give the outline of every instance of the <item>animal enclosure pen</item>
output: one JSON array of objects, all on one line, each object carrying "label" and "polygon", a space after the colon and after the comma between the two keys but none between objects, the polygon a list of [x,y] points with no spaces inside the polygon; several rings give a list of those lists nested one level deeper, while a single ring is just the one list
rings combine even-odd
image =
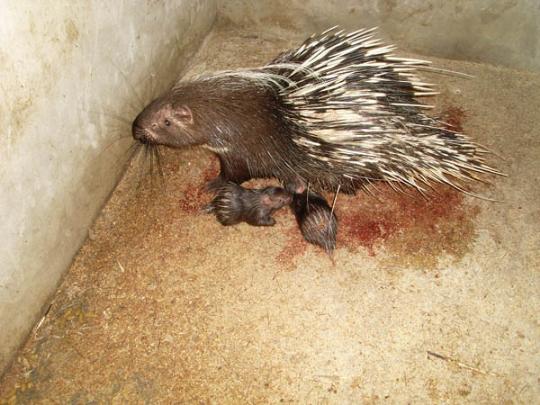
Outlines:
[{"label": "animal enclosure pen", "polygon": [[[440,186],[426,199],[417,193],[397,193],[382,184],[371,195],[361,192],[354,196],[340,194],[336,204],[339,227],[337,248],[332,257],[304,241],[290,209],[277,211],[275,227],[223,226],[200,209],[212,198],[203,186],[218,174],[219,164],[211,152],[200,148],[161,150],[162,180],[144,152],[135,155],[96,220],[88,227],[87,236],[51,300],[41,293],[43,308],[27,338],[0,380],[0,401],[8,403],[408,403],[533,403],[540,395],[540,327],[538,318],[540,282],[539,139],[540,66],[509,52],[504,64],[499,53],[475,50],[482,58],[474,61],[456,38],[455,54],[449,54],[448,45],[438,53],[405,24],[387,27],[404,9],[412,25],[419,6],[412,0],[392,11],[380,6],[381,37],[405,31],[396,54],[432,60],[435,67],[472,75],[473,79],[423,72],[428,82],[436,83],[441,94],[429,102],[447,122],[504,157],[491,159],[509,177],[493,179],[493,185],[475,185],[476,192],[496,198],[495,204]],[[196,55],[178,59],[178,73],[188,78],[204,72],[265,64],[284,50],[295,47],[309,34],[340,22],[353,30],[371,23],[359,14],[360,2],[350,0],[333,7],[307,1],[316,15],[306,13],[296,1],[291,2],[291,22],[281,14],[284,1],[263,6],[251,1],[221,2],[210,33],[212,2],[196,1],[199,8],[180,22],[202,25],[200,36],[192,34],[193,47],[205,38]],[[110,173],[121,173],[131,139],[129,123],[150,98],[165,89],[168,81],[155,73],[160,63],[188,53],[181,45],[171,59],[171,49],[179,46],[179,37],[171,30],[167,50],[146,52],[147,71],[135,76],[116,58],[105,67],[95,67],[103,76],[117,68],[115,92],[126,106],[97,110],[85,107],[80,113],[88,126],[100,127],[99,147],[86,149],[86,164],[97,171],[77,177],[83,190],[73,188],[69,193],[107,196],[94,182],[115,185]],[[15,281],[2,277],[0,333],[7,329],[5,308],[26,313],[24,301],[10,307]],[[486,30],[516,10],[502,6],[483,10]],[[432,9],[422,9],[420,27],[437,29],[437,1],[431,1]],[[48,272],[56,252],[37,255],[42,275]],[[22,116],[15,104],[4,104],[2,112],[11,112],[10,119]],[[537,50],[531,33],[524,32],[520,43]],[[35,287],[29,274],[17,288]],[[5,153],[13,160],[17,139]],[[28,260],[21,256],[18,271],[23,272]],[[84,199],[74,206],[87,213]],[[540,12],[531,2],[529,13]],[[174,68],[167,67],[167,74],[174,78]],[[250,186],[269,184],[257,179]]]}]

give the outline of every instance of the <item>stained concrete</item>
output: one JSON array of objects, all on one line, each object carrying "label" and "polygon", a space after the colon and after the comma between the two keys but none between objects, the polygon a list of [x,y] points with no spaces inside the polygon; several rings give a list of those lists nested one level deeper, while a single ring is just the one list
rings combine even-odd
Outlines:
[{"label": "stained concrete", "polygon": [[[164,186],[157,178],[143,175],[144,154],[134,159],[128,172],[102,212],[48,310],[0,384],[0,397],[9,403],[347,403],[534,403],[540,396],[540,326],[538,320],[540,282],[539,137],[540,75],[480,64],[434,59],[436,66],[475,75],[473,80],[430,74],[429,79],[438,83],[443,95],[434,100],[445,119],[505,158],[492,159],[509,177],[493,179],[493,186],[476,185],[476,191],[501,201],[496,203],[468,197],[441,187],[430,199],[393,193],[382,185],[376,195],[340,196],[336,207],[340,223],[338,247],[333,259],[302,240],[292,215],[287,209],[278,211],[274,228],[223,227],[199,210],[210,197],[203,190],[204,183],[217,174],[217,162],[210,153],[199,149],[163,151]],[[298,31],[258,32],[222,28],[214,32],[197,56],[190,73],[260,64],[299,41]]]},{"label": "stained concrete", "polygon": [[219,13],[223,19],[256,31],[269,26],[279,26],[285,29],[299,30],[308,35],[338,25],[351,29],[379,26],[387,40],[401,44],[407,44],[411,50],[426,55],[487,63],[525,70],[540,71],[540,3],[536,0],[398,0],[327,0],[275,0],[271,1],[249,0],[220,0]]},{"label": "stained concrete", "polygon": [[106,2],[63,2],[46,0],[42,1],[0,1],[0,8],[0,139],[0,210],[3,216],[0,225],[0,372],[5,367],[15,350],[24,340],[50,298],[88,233],[88,229],[122,174],[126,139],[120,140],[118,126],[144,104],[137,93],[151,87],[155,90],[163,88],[181,72],[213,23],[216,11],[215,2],[201,0],[188,2],[137,0]]}]

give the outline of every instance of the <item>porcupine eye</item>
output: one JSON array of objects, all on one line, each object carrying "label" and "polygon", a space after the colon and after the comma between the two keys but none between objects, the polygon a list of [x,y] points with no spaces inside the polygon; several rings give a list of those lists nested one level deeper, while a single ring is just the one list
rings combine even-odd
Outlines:
[{"label": "porcupine eye", "polygon": [[167,119],[165,119],[164,122],[165,126],[167,126],[167,127],[171,125],[171,122]]}]

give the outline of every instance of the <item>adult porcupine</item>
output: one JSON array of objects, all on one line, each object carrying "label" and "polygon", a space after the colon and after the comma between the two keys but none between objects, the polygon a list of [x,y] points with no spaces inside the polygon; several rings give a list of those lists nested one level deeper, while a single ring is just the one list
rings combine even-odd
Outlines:
[{"label": "adult porcupine", "polygon": [[289,188],[301,192],[307,183],[316,189],[338,189],[351,192],[373,181],[382,180],[393,186],[407,185],[422,191],[431,182],[446,183],[461,190],[467,181],[477,179],[476,173],[499,173],[484,162],[485,149],[472,142],[464,135],[447,128],[444,123],[423,113],[425,107],[416,98],[434,94],[433,87],[416,77],[416,70],[427,65],[425,61],[395,57],[392,53],[394,46],[386,46],[373,37],[373,29],[345,33],[334,28],[306,40],[299,48],[283,53],[268,65],[260,68],[223,72],[176,84],[172,89],[152,102],[138,115],[133,124],[133,137],[146,144],[176,147],[200,145],[216,153],[221,162],[221,173],[218,182],[230,181],[240,183],[251,178],[277,178]]}]

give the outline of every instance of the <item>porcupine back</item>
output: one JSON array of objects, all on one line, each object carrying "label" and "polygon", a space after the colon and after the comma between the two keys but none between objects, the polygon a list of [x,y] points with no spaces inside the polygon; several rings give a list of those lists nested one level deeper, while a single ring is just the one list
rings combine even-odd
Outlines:
[{"label": "porcupine back", "polygon": [[321,195],[308,191],[301,194],[295,194],[291,205],[302,234],[307,242],[322,247],[327,253],[331,255],[336,246],[336,240],[338,225],[338,221],[336,216],[332,209]]},{"label": "porcupine back", "polygon": [[[294,128],[293,141],[311,160],[311,166],[338,178],[339,184],[358,183],[365,186],[374,180],[384,180],[394,187],[409,185],[423,192],[432,182],[444,183],[464,191],[469,180],[478,180],[477,173],[501,174],[485,162],[486,149],[469,140],[467,136],[450,129],[441,121],[426,115],[423,111],[427,106],[419,102],[417,98],[436,94],[431,84],[422,82],[416,75],[416,70],[429,64],[425,61],[392,56],[393,46],[385,46],[372,36],[374,29],[346,33],[332,29],[308,39],[298,48],[280,55],[265,69],[282,76],[287,84],[280,88],[279,92],[290,127]],[[335,186],[327,183],[325,177],[318,176],[311,182],[324,188]],[[272,66],[286,66],[286,68],[276,68]]]}]

